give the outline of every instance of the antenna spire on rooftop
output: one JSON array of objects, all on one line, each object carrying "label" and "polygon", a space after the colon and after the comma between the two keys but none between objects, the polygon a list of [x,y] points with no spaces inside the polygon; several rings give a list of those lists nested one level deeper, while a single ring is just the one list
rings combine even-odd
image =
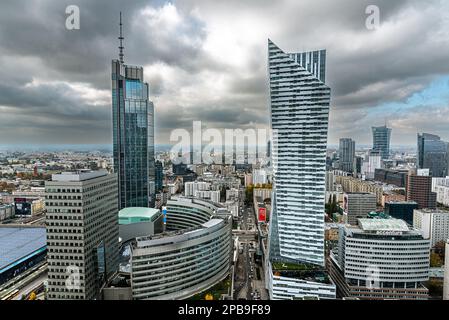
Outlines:
[{"label": "antenna spire on rooftop", "polygon": [[120,34],[118,38],[120,40],[120,44],[118,48],[119,48],[119,59],[120,63],[124,63],[124,57],[123,48],[124,50],[123,44],[124,36],[123,38],[122,21],[122,12],[120,12]]}]

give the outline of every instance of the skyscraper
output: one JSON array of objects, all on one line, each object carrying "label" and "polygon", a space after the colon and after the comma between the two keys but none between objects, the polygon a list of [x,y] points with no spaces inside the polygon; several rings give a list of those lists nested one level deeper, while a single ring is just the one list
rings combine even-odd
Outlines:
[{"label": "skyscraper", "polygon": [[390,142],[392,129],[391,128],[387,128],[386,124],[385,126],[377,127],[372,127],[373,143],[373,151],[377,151],[381,154],[381,158],[383,159],[387,159],[389,158],[390,148]]},{"label": "skyscraper", "polygon": [[98,299],[100,289],[103,283],[118,270],[119,238],[117,187],[117,174],[109,174],[105,171],[82,172],[56,174],[52,175],[52,181],[47,181],[45,185],[47,214],[46,212],[48,279],[48,300],[81,299]]},{"label": "skyscraper", "polygon": [[339,142],[339,166],[340,170],[341,170],[352,173],[354,169],[355,149],[355,141],[349,138],[341,138]]},{"label": "skyscraper", "polygon": [[154,165],[154,105],[149,99],[149,85],[143,81],[143,68],[124,64],[122,26],[120,15],[120,47],[119,60],[112,60],[112,99],[113,145],[114,171],[118,174],[119,208],[132,207],[143,207],[154,206],[154,192],[150,192],[150,184],[154,185],[155,170]]},{"label": "skyscraper", "polygon": [[425,133],[421,133],[423,134],[418,134],[417,138],[418,156],[417,155],[418,167],[420,169],[430,169],[430,174],[434,177],[446,177],[449,173],[448,174],[449,158],[449,144],[446,142],[441,140],[439,136],[431,134]]},{"label": "skyscraper", "polygon": [[[324,266],[324,217],[326,153],[330,99],[330,89],[325,83],[326,50],[298,53],[285,53],[268,39],[268,59],[271,106],[271,124],[273,131],[272,152],[273,174],[273,203],[270,227],[269,248],[269,264],[267,280],[271,299],[301,298],[307,296],[326,298],[335,298],[335,286],[327,282],[325,277],[321,271]],[[304,280],[305,274],[298,271],[298,264],[307,265],[306,269],[310,271],[307,276],[308,282]]]}]

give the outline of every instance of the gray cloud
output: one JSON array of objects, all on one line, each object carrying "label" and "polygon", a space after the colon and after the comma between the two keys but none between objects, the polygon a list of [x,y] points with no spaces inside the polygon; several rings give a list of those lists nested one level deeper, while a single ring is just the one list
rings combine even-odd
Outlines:
[{"label": "gray cloud", "polygon": [[[287,52],[326,48],[328,52],[327,78],[333,94],[329,142],[334,143],[342,136],[356,137],[362,144],[370,141],[369,127],[391,119],[395,143],[414,143],[415,136],[411,131],[433,130],[449,139],[449,127],[443,119],[438,126],[419,114],[420,107],[402,113],[386,111],[381,117],[373,112],[379,105],[390,102],[403,102],[438,78],[449,74],[447,59],[449,55],[449,6],[445,1],[431,0],[352,0],[336,1],[330,0],[229,1],[184,0],[168,4],[162,1],[76,0],[47,0],[36,2],[21,0],[2,2],[0,13],[0,142],[110,143],[110,61],[117,57],[118,12],[123,11],[125,22],[125,60],[130,64],[145,65],[145,73],[156,108],[156,140],[161,143],[167,141],[170,131],[175,128],[191,128],[193,120],[202,120],[207,127],[230,128],[268,125],[269,114],[266,68],[266,41],[269,36]],[[365,29],[365,7],[370,4],[378,5],[381,13],[381,28],[375,32]],[[65,7],[72,4],[79,5],[81,12],[81,30],[65,30]],[[421,107],[433,110],[430,114],[441,115],[448,111],[447,105]],[[11,129],[15,123],[25,124],[27,128],[19,133]]]}]

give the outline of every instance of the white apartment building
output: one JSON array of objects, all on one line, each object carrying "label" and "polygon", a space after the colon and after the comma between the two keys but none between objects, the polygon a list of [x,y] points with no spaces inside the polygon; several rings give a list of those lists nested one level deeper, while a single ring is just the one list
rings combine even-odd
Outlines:
[{"label": "white apartment building", "polygon": [[257,169],[253,170],[253,183],[254,185],[261,184],[266,184],[268,183],[268,179],[266,170],[262,169]]},{"label": "white apartment building", "polygon": [[413,216],[413,227],[421,231],[425,239],[430,239],[431,247],[434,247],[438,243],[443,241],[444,243],[449,237],[449,211],[445,210],[437,209],[415,209]]}]

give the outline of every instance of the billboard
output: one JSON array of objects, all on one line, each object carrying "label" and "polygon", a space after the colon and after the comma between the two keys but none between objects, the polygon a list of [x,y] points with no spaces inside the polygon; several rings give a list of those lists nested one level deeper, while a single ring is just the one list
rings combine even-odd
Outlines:
[{"label": "billboard", "polygon": [[260,209],[259,207],[258,217],[258,221],[261,222],[266,222],[266,209],[265,207],[261,207]]}]

